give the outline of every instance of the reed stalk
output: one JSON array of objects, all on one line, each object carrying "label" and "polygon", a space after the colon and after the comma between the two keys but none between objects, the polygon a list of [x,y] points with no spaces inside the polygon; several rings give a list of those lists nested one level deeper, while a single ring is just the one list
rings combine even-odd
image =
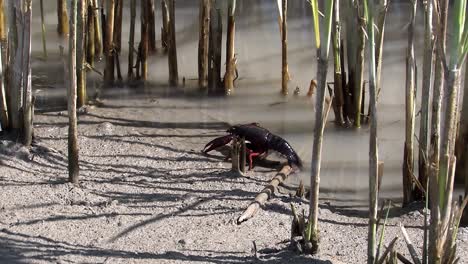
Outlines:
[{"label": "reed stalk", "polygon": [[176,41],[175,22],[175,0],[163,0],[168,2],[167,7],[168,12],[169,16],[168,35],[168,53],[169,75],[169,84],[172,86],[177,86],[179,82],[178,72],[177,55]]},{"label": "reed stalk", "polygon": [[354,88],[353,94],[354,98],[354,127],[361,127],[361,120],[363,99],[364,87],[364,69],[365,59],[366,37],[365,30],[367,27],[368,22],[366,20],[363,14],[363,2],[368,0],[359,0],[357,6],[355,10],[356,14],[355,15],[358,20],[357,25],[357,29],[358,41],[356,53],[357,57],[356,62],[356,70]]},{"label": "reed stalk", "polygon": [[106,20],[105,37],[105,43],[104,47],[106,58],[106,64],[104,72],[104,81],[108,84],[114,82],[114,58],[115,48],[113,40],[114,40],[113,33],[114,35],[114,22],[115,0],[108,0],[106,8],[107,12]]},{"label": "reed stalk", "polygon": [[[114,25],[113,40],[115,51],[116,53],[120,53],[122,44],[122,22],[123,16],[122,18],[123,12],[123,0],[113,0],[115,1],[114,20]],[[145,5],[145,9],[149,8]]]},{"label": "reed stalk", "polygon": [[198,55],[198,80],[200,89],[206,89],[208,85],[208,61],[210,29],[210,20],[211,0],[200,0],[199,13],[199,32]]},{"label": "reed stalk", "polygon": [[16,22],[17,8],[18,2],[14,1],[13,4],[9,5],[8,17],[9,21],[8,40],[8,73],[7,81],[8,85],[6,86],[7,104],[9,116],[9,126],[10,130],[19,131],[22,126],[22,120],[20,112],[22,106],[21,79],[21,71],[20,58],[21,53],[19,49],[22,45],[20,36],[18,34],[18,30],[21,26]]},{"label": "reed stalk", "polygon": [[[423,71],[421,107],[419,141],[419,158],[418,162],[419,174],[418,178],[422,186],[426,186],[428,175],[428,160],[429,155],[428,146],[429,125],[430,97],[432,82],[434,59],[432,38],[433,34],[432,22],[433,18],[433,1],[425,1],[424,19],[425,23],[424,46]],[[418,189],[415,189],[415,198],[421,199],[423,195]]]},{"label": "reed stalk", "polygon": [[95,43],[96,45],[95,36],[95,25],[94,27],[95,22],[93,13],[92,0],[88,0],[87,6],[86,27],[85,37],[86,47],[86,62],[92,67],[94,67],[95,55]]},{"label": "reed stalk", "polygon": [[[464,93],[463,104],[463,109],[461,127],[462,131],[459,135],[462,137],[463,143],[462,143],[465,147],[468,143],[468,91],[468,78],[468,59],[465,65]],[[463,166],[461,172],[462,176],[464,180],[464,190],[465,196],[468,196],[468,164],[467,166],[468,160],[468,148],[463,148],[462,156],[463,160],[460,162]],[[464,219],[467,219],[464,225],[468,225],[468,212],[464,211]]]},{"label": "reed stalk", "polygon": [[141,54],[140,60],[141,66],[141,79],[146,80],[147,80],[148,76],[148,65],[149,41],[149,14],[150,10],[148,10],[148,4],[150,0],[142,0],[141,3],[141,42],[140,40]]},{"label": "reed stalk", "polygon": [[76,74],[77,60],[76,50],[77,42],[76,38],[77,34],[77,0],[71,0],[71,4],[69,26],[70,31],[69,38],[69,53],[68,57],[69,75],[69,82],[67,91],[69,124],[68,135],[68,161],[69,181],[74,184],[78,184],[79,178],[78,150],[77,115],[76,107],[77,105],[77,78]]},{"label": "reed stalk", "polygon": [[281,92],[284,96],[288,94],[288,85],[289,77],[288,62],[287,51],[288,47],[287,34],[287,23],[288,1],[286,0],[282,0],[282,21],[281,28],[282,50],[282,87]]},{"label": "reed stalk", "polygon": [[[0,0],[0,39],[1,41],[5,41],[7,37],[8,29],[7,30],[6,25],[5,21],[6,19],[5,12],[5,5],[3,0]],[[41,1],[42,3],[42,0]]]},{"label": "reed stalk", "polygon": [[[440,56],[435,56],[435,67],[433,91],[433,96],[431,120],[430,154],[430,163],[435,165],[434,169],[437,174],[440,155],[440,122],[442,98],[443,94],[444,80],[444,72],[442,62]],[[440,17],[437,18],[441,27],[439,34],[436,34],[436,41],[441,44],[443,51],[445,51],[446,47],[447,16],[448,12],[448,6],[449,0],[438,0],[440,8]]]},{"label": "reed stalk", "polygon": [[166,0],[162,0],[161,3],[162,20],[161,37],[162,46],[164,50],[164,52],[167,52],[168,50],[168,44],[169,40],[168,39],[169,35],[168,30],[169,32],[169,17],[168,8]]},{"label": "reed stalk", "polygon": [[77,107],[81,107],[86,105],[87,101],[86,80],[86,72],[85,67],[86,63],[85,40],[86,29],[85,31],[86,20],[87,0],[83,0],[79,2],[77,9],[78,14],[76,29],[76,60],[77,58],[76,67],[77,89]]},{"label": "reed stalk", "polygon": [[236,69],[235,50],[235,20],[236,0],[228,0],[228,15],[227,28],[226,51],[226,69],[224,77],[224,82],[225,94],[229,95],[233,92],[234,88],[234,82]]},{"label": "reed stalk", "polygon": [[374,19],[374,0],[364,0],[364,14],[367,21],[367,30],[369,53],[369,101],[372,114],[370,121],[369,166],[369,220],[368,243],[368,263],[373,264],[376,260],[376,235],[377,229],[376,224],[377,220],[378,200],[378,142],[377,129],[378,121],[377,104],[376,81],[376,55],[375,42]]},{"label": "reed stalk", "polygon": [[405,107],[406,111],[405,126],[405,136],[403,164],[403,206],[407,205],[413,201],[413,182],[412,178],[414,174],[414,138],[413,136],[415,131],[416,83],[416,64],[414,46],[414,39],[417,9],[417,0],[411,0],[411,14],[410,23],[408,27],[408,42],[406,58],[406,86]]},{"label": "reed stalk", "polygon": [[[437,47],[435,67],[433,102],[431,126],[431,150],[429,176],[429,187],[431,215],[431,223],[440,223],[439,198],[435,199],[431,197],[439,197],[438,190],[438,178],[440,158],[440,153],[441,113],[442,101],[445,76],[445,71],[444,64],[446,63],[442,55],[445,53],[446,47],[448,0],[438,0],[439,5],[434,6],[440,6],[440,11],[434,13],[437,14],[435,19],[436,23],[436,40],[435,44]],[[431,224],[429,227],[429,237],[434,239],[437,235],[437,224]],[[428,255],[432,258],[434,257],[435,247],[435,243],[428,242]]]},{"label": "reed stalk", "polygon": [[353,95],[354,97],[356,75],[357,71],[356,67],[357,51],[357,47],[356,43],[359,42],[358,38],[358,34],[354,34],[357,27],[357,22],[355,14],[356,4],[356,0],[351,0],[349,1],[345,1],[345,13],[346,37],[346,48],[347,66],[348,72],[347,70],[348,80],[345,89],[344,99],[346,103],[346,115],[349,120],[353,120],[355,116],[354,115],[355,109]]},{"label": "reed stalk", "polygon": [[135,32],[136,12],[136,1],[138,0],[131,0],[130,7],[130,22],[129,43],[128,64],[128,70],[127,77],[128,81],[130,81],[134,79],[134,75],[133,71],[134,67],[134,59],[135,49],[134,45],[135,39]]},{"label": "reed stalk", "polygon": [[[314,17],[314,27],[315,31],[318,62],[317,69],[317,94],[315,108],[315,120],[314,141],[312,150],[311,173],[311,184],[309,221],[307,231],[306,240],[312,242],[312,252],[317,252],[319,244],[318,211],[320,175],[321,155],[323,139],[323,133],[325,128],[326,118],[328,113],[324,108],[326,88],[326,81],[328,65],[328,60],[331,32],[333,5],[333,1],[322,1],[312,0],[312,10]],[[319,10],[323,10],[324,17],[319,16]]]},{"label": "reed stalk", "polygon": [[[7,96],[5,86],[5,78],[4,74],[3,63],[0,63],[0,125],[1,131],[4,131],[8,129],[9,125],[8,107],[7,104]],[[3,55],[1,51],[0,54],[0,62],[3,58]]]},{"label": "reed stalk", "polygon": [[222,45],[222,24],[221,9],[214,9],[214,4],[210,14],[210,23],[209,49],[208,55],[209,54],[208,68],[209,70],[208,77],[208,81],[209,93],[216,94],[216,93],[220,94],[224,92],[224,90],[221,84],[221,67]]},{"label": "reed stalk", "polygon": [[335,122],[341,126],[345,125],[344,112],[344,96],[342,68],[341,62],[342,60],[341,55],[342,51],[341,40],[340,10],[340,0],[334,0],[333,21],[333,29],[332,33],[333,43],[334,67],[334,91],[335,97],[334,104]]},{"label": "reed stalk", "polygon": [[[453,28],[451,42],[449,46],[450,61],[447,61],[442,41],[437,43],[437,55],[441,60],[443,67],[445,79],[445,89],[447,93],[443,98],[443,110],[441,114],[441,119],[443,123],[441,134],[440,162],[437,174],[434,173],[431,178],[431,185],[437,182],[437,187],[430,187],[432,199],[435,199],[432,210],[436,217],[431,219],[431,231],[429,234],[429,263],[453,263],[452,256],[455,256],[454,240],[456,236],[456,232],[454,232],[454,226],[458,226],[458,208],[452,205],[453,188],[455,173],[456,158],[454,154],[457,120],[459,91],[461,83],[460,72],[468,50],[468,31],[465,27],[467,2],[466,0],[456,0],[454,4],[452,19]],[[443,31],[441,24],[441,16],[437,9],[435,9],[436,19],[436,29],[438,37]],[[463,208],[466,203],[464,202],[460,208]]]},{"label": "reed stalk", "polygon": [[59,35],[64,37],[65,36],[69,33],[68,22],[67,0],[57,0],[57,10],[58,22],[57,31]]},{"label": "reed stalk", "polygon": [[[43,51],[43,55],[45,59],[47,58],[47,54],[46,39],[46,32],[44,19],[44,15],[43,0],[40,0],[40,4],[41,22],[41,29],[42,37]],[[2,35],[1,31],[0,33],[0,37]],[[0,7],[2,10],[3,8],[3,6]],[[4,18],[0,18],[1,21]]]},{"label": "reed stalk", "polygon": [[23,17],[22,22],[22,37],[21,58],[22,56],[21,67],[22,76],[21,81],[21,87],[23,90],[23,102],[22,107],[23,113],[22,119],[23,123],[22,128],[22,138],[24,146],[30,146],[33,138],[33,119],[34,111],[32,90],[31,77],[31,38],[32,8],[32,0],[21,0],[22,6],[17,8],[23,9],[21,13]]},{"label": "reed stalk", "polygon": [[150,0],[149,4],[148,2],[149,14],[149,22],[148,20],[149,28],[149,48],[151,52],[152,53],[156,52],[157,49],[156,44],[156,36],[155,17],[155,0]]},{"label": "reed stalk", "polygon": [[[388,10],[388,0],[380,0],[379,9],[379,14],[377,20],[376,44],[376,82],[377,102],[379,101],[379,97],[382,87],[381,81],[381,77],[383,58],[383,48],[385,32],[385,26],[386,18]],[[369,117],[372,113],[369,110]]]},{"label": "reed stalk", "polygon": [[103,51],[103,34],[101,29],[102,25],[102,22],[100,18],[98,0],[91,0],[92,4],[93,14],[92,16],[94,21],[94,31],[95,37],[94,35],[95,45],[94,43],[95,50],[95,54],[99,59],[102,57]]},{"label": "reed stalk", "polygon": [[7,102],[8,94],[5,85],[5,76],[4,61],[5,61],[4,54],[7,52],[4,52],[6,43],[6,36],[7,30],[5,22],[5,7],[3,1],[4,0],[0,0],[0,122],[1,130],[4,131],[8,129],[9,125],[8,103]]}]

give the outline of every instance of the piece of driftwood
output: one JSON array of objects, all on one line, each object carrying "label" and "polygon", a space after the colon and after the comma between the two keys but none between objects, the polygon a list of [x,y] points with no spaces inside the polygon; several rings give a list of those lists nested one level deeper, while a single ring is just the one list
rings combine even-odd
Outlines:
[{"label": "piece of driftwood", "polygon": [[263,190],[256,196],[254,200],[247,208],[244,212],[237,220],[237,224],[241,224],[241,223],[246,221],[251,218],[256,214],[258,210],[271,196],[275,191],[279,184],[283,182],[289,175],[292,171],[292,169],[289,165],[285,165],[275,176]]}]

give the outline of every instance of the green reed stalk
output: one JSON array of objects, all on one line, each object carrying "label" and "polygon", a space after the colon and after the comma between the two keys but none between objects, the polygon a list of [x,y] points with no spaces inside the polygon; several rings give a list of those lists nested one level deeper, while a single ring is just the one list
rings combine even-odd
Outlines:
[{"label": "green reed stalk", "polygon": [[[323,135],[328,111],[324,111],[325,96],[329,49],[331,36],[331,28],[333,5],[333,1],[320,1],[320,5],[313,5],[318,3],[312,0],[312,6],[314,17],[314,26],[315,30],[319,30],[320,34],[320,38],[316,42],[318,62],[317,71],[317,78],[318,80],[315,115],[315,123],[314,140],[312,152],[311,171],[310,213],[309,217],[309,221],[307,229],[307,240],[312,242],[312,252],[318,251],[318,212],[319,192],[320,174],[321,154],[323,139]],[[318,17],[318,8],[323,11],[324,16]]]}]

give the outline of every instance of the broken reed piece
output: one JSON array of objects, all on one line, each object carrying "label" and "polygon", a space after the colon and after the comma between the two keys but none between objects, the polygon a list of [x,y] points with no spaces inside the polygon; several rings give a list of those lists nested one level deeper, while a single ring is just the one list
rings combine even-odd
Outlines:
[{"label": "broken reed piece", "polygon": [[241,139],[239,143],[240,145],[239,158],[240,172],[243,174],[241,175],[245,175],[245,171],[246,157],[246,147],[245,138],[241,138]]},{"label": "broken reed piece", "polygon": [[232,142],[231,157],[232,163],[232,167],[231,171],[239,175],[240,176],[244,176],[245,170],[245,139],[242,139],[234,138]]},{"label": "broken reed piece", "polygon": [[271,196],[275,191],[280,183],[287,179],[289,175],[292,171],[292,168],[288,165],[284,165],[283,167],[275,176],[263,190],[256,196],[254,200],[237,220],[238,225],[246,221],[251,218],[256,214],[258,210]]},{"label": "broken reed piece", "polygon": [[400,222],[400,227],[402,232],[410,254],[415,264],[421,264],[420,258],[409,237],[408,233],[407,233],[405,228]]},{"label": "broken reed piece", "polygon": [[310,83],[309,89],[307,95],[308,97],[312,97],[317,86],[317,83],[315,79],[312,79]]}]

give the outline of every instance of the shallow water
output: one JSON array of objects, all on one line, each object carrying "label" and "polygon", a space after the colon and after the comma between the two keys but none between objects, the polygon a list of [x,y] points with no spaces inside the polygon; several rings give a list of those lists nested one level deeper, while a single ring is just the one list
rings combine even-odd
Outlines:
[{"label": "shallow water", "polygon": [[[284,97],[279,95],[281,87],[281,46],[278,28],[276,2],[269,0],[238,1],[236,32],[236,51],[240,77],[237,81],[234,95],[228,98],[218,97],[194,96],[196,92],[198,32],[198,1],[180,0],[176,2],[176,21],[179,76],[186,79],[186,86],[176,88],[167,86],[168,75],[167,58],[160,52],[150,58],[150,80],[144,89],[138,89],[138,94],[132,87],[120,87],[102,91],[103,98],[165,98],[165,107],[194,109],[192,115],[174,117],[175,123],[189,121],[211,122],[215,120],[232,123],[259,122],[263,126],[288,140],[298,152],[306,165],[299,177],[291,177],[291,183],[297,184],[300,178],[309,183],[314,111],[314,101],[305,96],[311,79],[316,76],[316,64],[310,5],[305,1],[290,1],[288,20],[288,47],[289,69],[292,79],[289,83],[290,96]],[[404,132],[404,99],[406,32],[404,28],[409,18],[407,4],[392,1],[387,19],[383,59],[382,90],[378,107],[379,119],[379,159],[385,163],[382,193],[382,197],[397,199],[401,198],[401,179]],[[366,197],[368,182],[368,146],[369,138],[368,127],[345,129],[335,127],[332,122],[334,118],[332,110],[325,132],[322,156],[321,185],[322,192],[345,199]],[[47,62],[37,61],[33,63],[39,110],[57,105],[59,110],[64,104],[64,76],[54,72],[63,72],[62,62]],[[64,41],[55,36],[56,14],[54,1],[46,1],[46,23],[49,55],[53,58],[57,58],[59,43]],[[123,48],[121,57],[122,73],[126,76],[126,65],[129,10],[127,5],[124,11]],[[40,56],[42,51],[40,35],[40,17],[37,11],[34,14],[34,25],[33,51],[35,56]],[[40,78],[56,78],[57,85],[53,87],[40,87]],[[91,73],[89,84],[91,88],[100,88],[99,76]],[[417,47],[422,47],[422,27],[416,31]],[[157,29],[162,22],[158,3],[156,9]],[[294,96],[293,91],[298,86],[301,90],[300,96]],[[421,58],[422,49],[418,48],[415,53]],[[34,2],[34,10],[38,10],[38,3]],[[334,76],[329,72],[328,79],[332,80]],[[422,15],[417,18],[422,26]],[[158,41],[161,35],[157,32]]]}]

